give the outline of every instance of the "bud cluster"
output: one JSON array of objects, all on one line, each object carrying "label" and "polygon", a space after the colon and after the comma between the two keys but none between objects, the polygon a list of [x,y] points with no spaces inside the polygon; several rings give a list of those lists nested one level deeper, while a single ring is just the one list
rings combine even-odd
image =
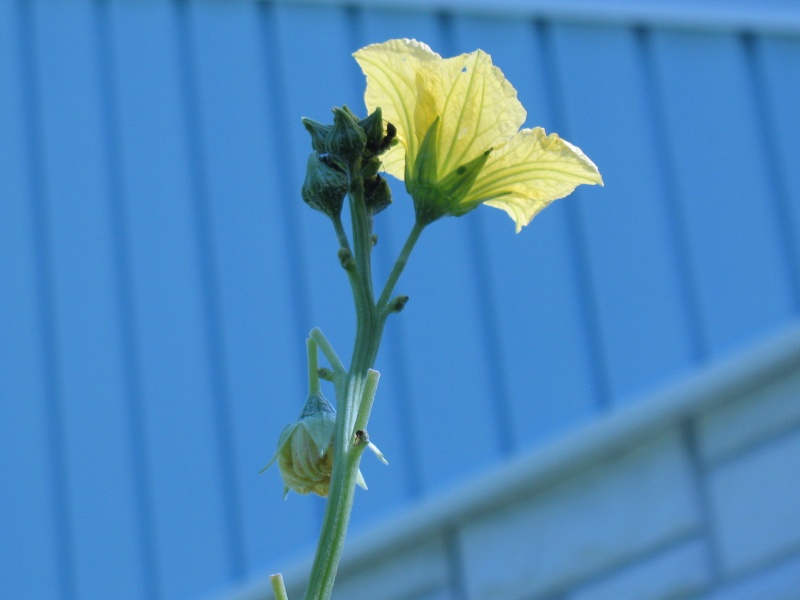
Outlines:
[{"label": "bud cluster", "polygon": [[325,125],[311,119],[303,118],[303,123],[311,136],[312,152],[309,158],[305,181],[302,188],[302,197],[307,204],[334,219],[339,217],[353,175],[360,176],[364,182],[364,200],[367,209],[373,216],[391,204],[391,194],[387,181],[378,174],[381,167],[380,155],[396,143],[396,128],[389,122],[384,123],[380,107],[361,121],[347,106],[333,108],[334,120],[333,125]]}]

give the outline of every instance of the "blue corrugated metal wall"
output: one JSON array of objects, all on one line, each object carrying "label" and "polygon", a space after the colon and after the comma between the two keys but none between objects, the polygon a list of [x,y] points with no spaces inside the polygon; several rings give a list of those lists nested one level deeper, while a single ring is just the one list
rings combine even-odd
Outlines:
[{"label": "blue corrugated metal wall", "polygon": [[[384,374],[369,431],[393,465],[363,464],[370,491],[358,494],[354,530],[610,409],[797,319],[800,287],[800,36],[570,23],[546,19],[502,19],[243,2],[1,0],[0,5],[0,370],[0,598],[187,598],[254,576],[312,546],[321,518],[323,501],[292,496],[284,503],[277,471],[257,478],[283,426],[294,419],[305,397],[304,336],[319,324],[345,357],[352,342],[352,309],[330,225],[300,202],[299,189],[309,145],[299,117],[327,120],[334,104],[362,107],[363,80],[350,54],[358,47],[393,37],[416,37],[446,56],[483,47],[514,83],[534,125],[557,131],[584,150],[602,168],[605,189],[586,189],[548,209],[517,237],[505,214],[488,209],[436,223],[426,232],[397,290],[412,296],[406,311],[390,322],[378,367]],[[403,188],[396,185],[395,206],[377,218],[376,271],[384,277],[412,222]]]}]

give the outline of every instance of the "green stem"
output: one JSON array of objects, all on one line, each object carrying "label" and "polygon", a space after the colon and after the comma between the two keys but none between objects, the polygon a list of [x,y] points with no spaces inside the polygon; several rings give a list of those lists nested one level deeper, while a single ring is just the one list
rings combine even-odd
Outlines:
[{"label": "green stem", "polygon": [[365,430],[368,422],[380,377],[380,372],[369,368],[367,375],[363,396],[361,400],[358,412],[353,428],[354,431]]},{"label": "green stem", "polygon": [[332,218],[332,220],[337,237],[340,247],[345,249],[350,250],[350,244],[342,223],[341,217],[342,216],[338,215]]},{"label": "green stem", "polygon": [[317,345],[316,341],[311,336],[307,340],[308,371],[309,389],[309,395],[315,395],[319,396],[321,394],[321,390],[318,371],[319,367]]},{"label": "green stem", "polygon": [[346,374],[347,371],[330,343],[319,328],[314,328],[310,333],[310,338],[314,340],[328,360],[336,373]]},{"label": "green stem", "polygon": [[367,314],[359,314],[353,361],[342,393],[339,397],[334,446],[334,463],[329,496],[321,535],[305,598],[307,600],[329,600],[346,534],[353,503],[360,460],[365,445],[354,446],[353,425],[367,382],[369,369],[376,359],[382,331],[374,311]]},{"label": "green stem", "polygon": [[[355,268],[348,269],[356,309],[356,334],[350,368],[345,375],[344,368],[330,345],[318,329],[312,331],[311,336],[328,359],[338,375],[336,388],[337,402],[336,431],[334,441],[334,461],[328,502],[315,558],[304,600],[329,600],[345,539],[353,503],[361,456],[367,444],[355,443],[354,436],[356,429],[366,429],[378,381],[378,373],[372,369],[376,360],[387,315],[390,296],[424,227],[418,223],[413,228],[395,264],[378,302],[374,298],[371,269],[372,231],[372,217],[365,206],[363,180],[360,174],[360,165],[357,160],[349,169],[349,202],[352,224],[352,254],[355,261]],[[348,249],[344,244],[347,240],[339,220],[333,219],[341,247]]]},{"label": "green stem", "polygon": [[395,286],[407,263],[411,253],[425,226],[416,221],[398,257],[388,278],[377,304],[378,309],[382,311],[387,305]]},{"label": "green stem", "polygon": [[336,434],[334,440],[334,462],[329,497],[314,563],[305,596],[305,600],[329,600],[331,593],[352,509],[360,460],[365,445],[353,446],[353,429],[367,382],[369,370],[375,363],[384,324],[378,317],[372,289],[371,261],[372,235],[371,218],[364,203],[363,179],[360,175],[358,164],[350,167],[350,209],[351,213],[354,257],[356,264],[355,272],[348,272],[353,290],[356,312],[356,334],[351,364],[344,385],[337,388],[337,407]]},{"label": "green stem", "polygon": [[360,161],[349,169],[349,203],[351,215],[354,255],[357,267],[357,275],[362,286],[363,302],[363,309],[374,312],[374,303],[371,264],[371,251],[373,246],[372,237],[372,218],[368,213],[364,201],[364,183],[360,173]]},{"label": "green stem", "polygon": [[278,573],[279,574],[270,575],[270,580],[274,595],[276,600],[288,600],[288,595],[286,591],[283,579],[282,574]]}]

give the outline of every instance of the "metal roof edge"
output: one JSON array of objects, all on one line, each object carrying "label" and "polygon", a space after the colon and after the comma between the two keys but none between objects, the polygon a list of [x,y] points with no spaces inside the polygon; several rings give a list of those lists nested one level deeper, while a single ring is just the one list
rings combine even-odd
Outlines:
[{"label": "metal roof edge", "polygon": [[796,36],[800,35],[800,7],[774,2],[750,3],[744,6],[726,5],[710,0],[696,0],[691,4],[677,5],[665,2],[652,2],[644,4],[635,0],[619,0],[599,3],[591,0],[494,0],[488,3],[483,0],[261,0],[276,4],[410,12],[445,13],[450,14],[541,19],[590,24],[669,28],[693,30],[770,34]]},{"label": "metal roof edge", "polygon": [[[351,537],[339,568],[344,569],[367,559],[375,558],[463,522],[473,516],[562,477],[567,473],[621,451],[631,444],[644,439],[659,429],[667,428],[704,411],[734,395],[758,388],[800,369],[800,322],[793,322],[782,331],[728,358],[706,368],[635,403],[603,416],[523,455],[490,470],[446,492],[408,508],[392,519]],[[273,597],[267,577],[217,596],[217,600],[262,600]],[[284,568],[283,573],[287,582],[302,580],[310,570],[313,554]]]}]

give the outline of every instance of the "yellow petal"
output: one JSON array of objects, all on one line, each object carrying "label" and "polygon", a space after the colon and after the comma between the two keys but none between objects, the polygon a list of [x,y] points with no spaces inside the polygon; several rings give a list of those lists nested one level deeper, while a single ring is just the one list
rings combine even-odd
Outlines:
[{"label": "yellow petal", "polygon": [[440,178],[479,156],[487,150],[511,138],[525,121],[526,111],[517,98],[517,92],[499,69],[492,64],[491,57],[480,49],[471,53],[444,60],[431,61],[421,64],[417,80],[417,104],[415,118],[416,131],[424,133],[437,116],[441,117],[438,145],[439,149],[438,169]]},{"label": "yellow petal", "polygon": [[531,221],[534,216],[553,201],[569,194],[580,184],[603,184],[602,178],[595,164],[578,148],[554,134],[547,136],[542,128],[520,130],[507,144],[495,148],[465,201],[469,203],[483,203],[506,211],[516,223],[517,232]]},{"label": "yellow petal", "polygon": [[417,136],[414,124],[417,100],[417,75],[421,65],[442,60],[441,56],[434,52],[425,44],[410,39],[398,39],[379,44],[370,45],[357,51],[354,56],[367,78],[367,88],[365,94],[365,100],[369,114],[379,106],[382,110],[384,120],[392,123],[397,129],[397,136],[400,142],[381,156],[385,171],[401,180],[403,180],[407,150],[409,157],[409,161],[412,165],[422,139]]}]

